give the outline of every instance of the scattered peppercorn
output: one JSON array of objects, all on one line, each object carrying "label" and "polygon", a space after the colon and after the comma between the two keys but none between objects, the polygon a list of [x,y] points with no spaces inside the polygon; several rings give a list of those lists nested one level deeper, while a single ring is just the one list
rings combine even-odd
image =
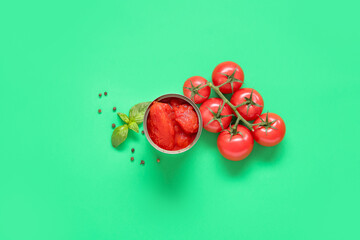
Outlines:
[{"label": "scattered peppercorn", "polygon": [[144,135],[144,131],[143,129],[141,133]]},{"label": "scattered peppercorn", "polygon": [[116,111],[116,107],[113,107],[113,111]]},{"label": "scattered peppercorn", "polygon": [[144,165],[145,164],[144,160],[141,160],[140,165]]},{"label": "scattered peppercorn", "polygon": [[101,109],[100,110],[99,108],[98,113],[101,113]]},{"label": "scattered peppercorn", "polygon": [[134,161],[134,157],[131,157],[130,160],[133,161]]},{"label": "scattered peppercorn", "polygon": [[99,93],[99,97],[103,96],[101,95],[103,94]]},{"label": "scattered peppercorn", "polygon": [[160,159],[158,157],[157,162],[160,163]]},{"label": "scattered peppercorn", "polygon": [[112,127],[112,128],[116,128],[114,127],[116,126],[113,122]]},{"label": "scattered peppercorn", "polygon": [[104,95],[107,96],[107,92],[104,92]]},{"label": "scattered peppercorn", "polygon": [[131,152],[134,153],[135,149],[133,148],[132,147]]}]

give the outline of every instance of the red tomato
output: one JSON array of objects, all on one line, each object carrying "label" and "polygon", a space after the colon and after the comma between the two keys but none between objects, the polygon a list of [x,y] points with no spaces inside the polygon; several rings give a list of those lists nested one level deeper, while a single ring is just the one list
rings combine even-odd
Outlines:
[{"label": "red tomato", "polygon": [[259,125],[254,126],[254,130],[253,134],[255,141],[264,146],[274,146],[281,142],[285,135],[286,129],[285,124],[282,118],[278,115],[274,113],[265,113],[267,114],[262,114],[259,118],[255,120],[253,124],[261,124]]},{"label": "red tomato", "polygon": [[189,98],[197,104],[203,103],[205,101],[209,98],[211,90],[209,86],[204,87],[204,86],[207,82],[208,81],[204,78],[200,76],[193,76],[186,80],[183,86],[183,95]]},{"label": "red tomato", "polygon": [[[232,115],[232,110],[229,105],[225,104],[224,106],[223,104],[223,100],[219,98],[211,98],[207,100],[201,105],[200,110],[203,120],[203,128],[210,132],[219,132],[224,129],[226,129],[229,125],[231,121],[233,114]],[[222,112],[221,110],[221,114],[219,110],[223,107]]]},{"label": "red tomato", "polygon": [[174,148],[175,144],[174,135],[175,137],[174,122],[174,114],[173,110],[169,104],[165,103],[158,102],[154,102],[150,107],[149,116],[147,123],[149,127],[149,135],[155,144],[164,149],[171,150]]},{"label": "red tomato", "polygon": [[[185,132],[184,131],[180,126],[176,125],[174,125],[175,135],[175,144],[177,147],[177,148],[181,149],[186,147],[192,143],[196,135],[197,134],[192,134],[190,135]],[[176,149],[175,147],[174,149]]]},{"label": "red tomato", "polygon": [[217,145],[220,152],[222,156],[229,160],[236,161],[242,160],[248,156],[251,152],[253,148],[254,142],[253,137],[248,129],[242,125],[238,125],[236,134],[231,136],[232,129],[228,129],[220,133],[217,140]]},{"label": "red tomato", "polygon": [[[212,80],[215,86],[224,85],[220,87],[220,91],[223,93],[227,94],[232,93],[237,90],[241,87],[244,81],[244,75],[243,71],[239,65],[233,62],[229,61],[221,63],[220,64],[216,66],[212,74]],[[229,83],[223,84],[227,81],[228,81],[229,79]]]},{"label": "red tomato", "polygon": [[250,121],[254,120],[260,116],[262,112],[264,104],[262,96],[255,90],[250,88],[244,88],[237,90],[232,96],[230,102],[235,106],[239,106],[237,109],[240,114],[245,120]]},{"label": "red tomato", "polygon": [[161,148],[168,150],[174,150],[183,149],[193,142],[199,127],[199,121],[197,115],[192,106],[182,100],[173,98],[163,100],[166,102],[155,102],[151,105],[147,122],[149,135],[153,142]]},{"label": "red tomato", "polygon": [[173,107],[175,114],[175,119],[176,121],[184,131],[188,134],[197,133],[199,125],[198,122],[198,118],[196,113],[193,108],[193,107],[188,104],[180,104],[182,105],[175,106]]}]

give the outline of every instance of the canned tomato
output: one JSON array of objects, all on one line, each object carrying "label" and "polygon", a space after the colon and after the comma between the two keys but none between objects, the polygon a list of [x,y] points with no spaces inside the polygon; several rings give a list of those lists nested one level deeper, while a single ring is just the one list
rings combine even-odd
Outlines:
[{"label": "canned tomato", "polygon": [[[169,154],[178,154],[186,151],[193,147],[200,137],[202,130],[202,119],[200,111],[196,104],[187,97],[179,94],[166,94],[157,98],[150,104],[145,113],[143,124],[145,136],[151,145],[156,149],[161,152]],[[150,114],[153,105],[159,113],[155,112]],[[195,115],[198,121],[195,124]],[[163,134],[163,136],[159,136],[159,134]]]}]

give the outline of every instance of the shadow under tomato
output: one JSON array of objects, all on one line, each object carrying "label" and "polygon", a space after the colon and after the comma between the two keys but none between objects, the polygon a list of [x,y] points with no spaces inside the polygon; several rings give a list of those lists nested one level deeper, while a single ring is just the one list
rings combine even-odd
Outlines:
[{"label": "shadow under tomato", "polygon": [[278,160],[279,153],[281,153],[283,147],[283,143],[281,143],[275,146],[271,147],[265,147],[260,145],[255,142],[254,147],[252,152],[249,156],[248,158],[251,159],[256,160],[260,160],[268,162],[272,162],[276,161],[277,158]]},{"label": "shadow under tomato", "polygon": [[240,161],[232,161],[222,157],[222,161],[229,174],[232,176],[236,176],[240,174],[244,174],[246,171],[250,162],[248,158]]},{"label": "shadow under tomato", "polygon": [[279,157],[279,153],[281,152],[282,146],[281,142],[279,145],[272,147],[265,147],[260,145],[255,142],[254,147],[252,152],[246,159],[239,161],[231,161],[224,158],[222,158],[224,164],[226,169],[231,176],[244,175],[248,172],[249,168],[250,165],[255,161],[259,160],[264,162],[264,168],[267,162],[268,163],[275,163],[275,162]]},{"label": "shadow under tomato", "polygon": [[209,132],[204,129],[203,128],[202,133],[200,139],[198,141],[202,143],[203,142],[212,147],[217,147],[217,140],[219,133],[215,133]]}]

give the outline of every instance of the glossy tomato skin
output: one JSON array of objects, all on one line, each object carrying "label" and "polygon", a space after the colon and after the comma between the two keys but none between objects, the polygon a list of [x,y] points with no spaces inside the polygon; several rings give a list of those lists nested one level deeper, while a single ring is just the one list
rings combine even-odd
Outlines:
[{"label": "glossy tomato skin", "polygon": [[[209,124],[208,124],[211,119],[213,118],[213,114],[211,112],[208,108],[210,108],[213,112],[217,113],[219,108],[223,104],[223,100],[219,98],[211,98],[207,100],[200,106],[201,117],[202,115],[203,121],[203,125],[204,129],[210,132],[215,132],[213,133],[219,132],[222,130],[221,126],[218,121],[213,121]],[[232,117],[230,116],[228,117],[223,117],[221,120],[222,123],[225,130],[229,125],[230,125]],[[223,110],[221,114],[223,116],[232,114],[232,110],[229,105],[225,104]]]},{"label": "glossy tomato skin", "polygon": [[253,148],[254,144],[254,140],[252,135],[250,131],[245,127],[241,125],[237,125],[237,131],[242,133],[231,136],[231,134],[227,131],[222,131],[219,135],[217,141],[217,145],[220,152],[222,156],[229,160],[234,161],[239,161],[245,159],[251,152]]},{"label": "glossy tomato skin", "polygon": [[[186,80],[183,86],[183,95],[189,98],[197,104],[203,103],[204,102],[209,98],[211,91],[210,87],[209,86],[202,88],[199,90],[198,91],[199,94],[195,94],[193,97],[191,92],[192,91],[187,88],[198,87],[204,86],[207,82],[208,81],[204,78],[200,76],[193,76]],[[192,82],[192,86],[191,84]]]},{"label": "glossy tomato skin", "polygon": [[261,106],[250,105],[248,110],[248,106],[246,104],[237,108],[237,109],[240,114],[245,120],[250,121],[254,120],[260,116],[262,112],[264,106],[264,102],[262,97],[255,89],[248,88],[244,88],[237,90],[232,96],[230,102],[235,106],[239,105],[247,101],[245,98],[250,98],[251,92],[252,94],[251,98],[253,102]]},{"label": "glossy tomato skin", "polygon": [[[272,124],[270,125],[275,128],[277,129],[269,128],[267,130],[267,134],[266,132],[266,128],[261,126],[254,126],[254,130],[253,135],[255,141],[261,145],[271,147],[269,146],[274,146],[281,142],[285,136],[286,128],[284,121],[280,116],[274,113],[268,113],[268,120],[270,122],[276,120],[278,120]],[[260,123],[261,121],[260,117],[261,117],[265,122],[266,118],[266,113],[260,116],[259,118],[254,121],[254,124]]]},{"label": "glossy tomato skin", "polygon": [[[227,81],[227,76],[226,76],[222,74],[232,75],[236,68],[236,71],[234,77],[239,80],[244,81],[244,73],[240,66],[239,65],[235,63],[230,61],[226,61],[216,66],[212,74],[212,80],[215,86],[217,86]],[[238,82],[233,82],[233,92],[230,83],[225,84],[224,86],[220,87],[220,91],[223,93],[228,94],[234,92],[239,89],[242,85],[244,83]]]}]

